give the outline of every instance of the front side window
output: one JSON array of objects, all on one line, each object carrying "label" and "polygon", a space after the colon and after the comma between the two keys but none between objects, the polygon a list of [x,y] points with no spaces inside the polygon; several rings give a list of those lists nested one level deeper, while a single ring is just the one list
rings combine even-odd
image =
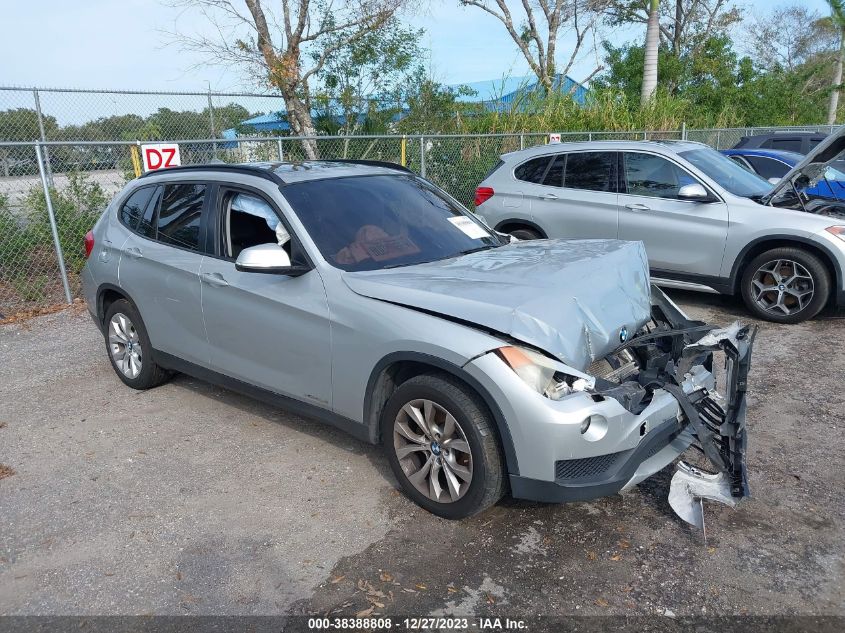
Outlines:
[{"label": "front side window", "polygon": [[567,155],[564,182],[564,186],[568,188],[604,192],[616,192],[615,173],[616,154],[612,152],[578,152]]},{"label": "front side window", "polygon": [[673,163],[659,156],[641,153],[624,153],[624,159],[625,181],[628,194],[662,198],[677,199],[680,187],[697,182],[689,174]]},{"label": "front side window", "polygon": [[157,239],[161,242],[182,248],[193,250],[199,250],[199,238],[202,212],[206,191],[206,186],[202,184],[167,184],[164,188],[159,210],[157,225]]},{"label": "front side window", "polygon": [[501,245],[501,239],[435,187],[410,175],[373,175],[325,179],[291,184],[283,187],[283,194],[327,262],[345,271],[374,270],[430,262]]},{"label": "front side window", "polygon": [[783,162],[766,157],[758,156],[748,156],[747,159],[750,162],[757,174],[767,179],[772,178],[781,178],[789,171],[790,167]]},{"label": "front side window", "polygon": [[273,243],[289,248],[290,235],[270,204],[260,197],[252,194],[234,191],[228,193],[224,198],[225,248],[227,256],[235,260],[243,249],[264,244]]},{"label": "front side window", "polygon": [[749,198],[762,196],[771,191],[772,187],[771,183],[757,175],[741,167],[736,163],[724,155],[710,148],[693,149],[680,152],[679,156],[698,169],[724,189],[735,195]]},{"label": "front side window", "polygon": [[515,177],[520,180],[537,184],[542,184],[543,179],[552,157],[548,156],[545,156],[533,159],[519,165],[514,172]]}]

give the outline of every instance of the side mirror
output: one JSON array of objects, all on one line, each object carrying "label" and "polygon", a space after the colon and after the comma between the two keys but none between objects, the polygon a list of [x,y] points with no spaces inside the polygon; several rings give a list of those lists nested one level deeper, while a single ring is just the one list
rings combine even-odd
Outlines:
[{"label": "side mirror", "polygon": [[236,270],[243,272],[266,273],[293,276],[299,276],[311,270],[308,266],[293,266],[289,256],[283,248],[275,244],[268,243],[246,248],[241,251],[235,263]]},{"label": "side mirror", "polygon": [[693,200],[706,201],[710,199],[710,196],[707,190],[700,183],[692,183],[680,187],[678,191],[678,198],[684,200]]}]

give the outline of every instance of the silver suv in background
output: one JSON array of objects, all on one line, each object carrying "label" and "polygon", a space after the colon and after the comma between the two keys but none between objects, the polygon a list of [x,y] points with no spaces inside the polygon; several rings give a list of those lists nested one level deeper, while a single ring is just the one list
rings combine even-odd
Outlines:
[{"label": "silver suv in background", "polygon": [[[82,274],[87,307],[104,335],[105,349],[116,374],[129,388],[153,388],[179,370],[336,425],[364,441],[383,443],[388,461],[406,494],[428,510],[448,518],[464,517],[489,507],[509,488],[514,496],[550,502],[605,496],[634,485],[666,466],[695,442],[716,467],[716,482],[688,469],[677,475],[673,507],[694,521],[696,481],[729,504],[746,495],[744,397],[753,333],[739,326],[722,331],[688,319],[657,289],[650,290],[645,254],[640,243],[611,240],[510,242],[486,227],[444,192],[398,165],[313,160],[299,164],[208,165],[155,171],[126,185],[86,238],[87,263]],[[714,353],[727,358],[724,401],[716,393]]]},{"label": "silver suv in background", "polygon": [[826,166],[838,159],[845,147],[842,128],[819,145],[775,187],[704,144],[681,141],[616,141],[551,144],[506,154],[476,190],[476,211],[491,227],[522,239],[553,238],[614,238],[644,242],[653,280],[657,285],[740,295],[753,315],[776,322],[795,323],[815,316],[827,303],[845,307],[845,207],[841,201],[820,198],[809,193],[824,176]]}]

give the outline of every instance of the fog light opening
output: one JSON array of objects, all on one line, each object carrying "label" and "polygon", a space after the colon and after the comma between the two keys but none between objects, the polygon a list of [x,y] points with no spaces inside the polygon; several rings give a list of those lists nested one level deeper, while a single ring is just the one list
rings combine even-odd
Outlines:
[{"label": "fog light opening", "polygon": [[583,420],[580,427],[580,431],[585,440],[592,442],[600,440],[606,435],[608,427],[608,423],[606,418],[600,415],[591,415]]}]

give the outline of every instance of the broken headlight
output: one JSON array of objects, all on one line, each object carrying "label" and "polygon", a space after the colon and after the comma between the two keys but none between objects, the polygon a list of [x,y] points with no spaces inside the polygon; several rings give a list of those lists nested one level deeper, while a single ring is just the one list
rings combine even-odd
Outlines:
[{"label": "broken headlight", "polygon": [[594,387],[594,379],[563,364],[526,347],[506,346],[496,350],[497,355],[531,388],[542,395],[553,400],[558,400],[575,391],[582,391]]}]

